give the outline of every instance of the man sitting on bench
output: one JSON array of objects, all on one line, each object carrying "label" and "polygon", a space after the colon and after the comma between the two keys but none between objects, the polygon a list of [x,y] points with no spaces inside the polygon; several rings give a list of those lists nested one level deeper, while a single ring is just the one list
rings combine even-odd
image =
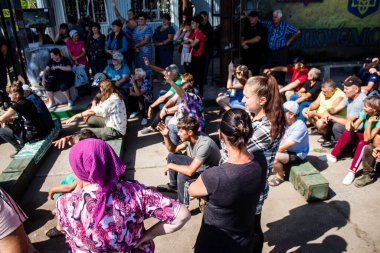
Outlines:
[{"label": "man sitting on bench", "polygon": [[[221,158],[219,149],[216,143],[206,134],[198,132],[199,125],[196,119],[192,117],[190,117],[178,122],[178,135],[181,141],[182,142],[175,146],[170,140],[169,135],[169,129],[164,123],[160,122],[158,128],[163,136],[164,138],[165,144],[170,153],[167,158],[168,163],[164,171],[165,175],[169,170],[169,176],[170,184],[157,186],[157,190],[162,191],[176,191],[178,188],[178,198],[181,203],[188,204],[184,198],[184,188],[186,181],[197,178],[200,174],[202,172],[209,167],[218,166]],[[177,153],[187,149],[187,155]]]},{"label": "man sitting on bench", "polygon": [[41,123],[38,116],[37,110],[32,102],[24,98],[24,92],[20,84],[15,83],[10,86],[7,91],[13,104],[0,118],[0,123],[3,124],[7,123],[11,123],[0,129],[0,137],[15,147],[16,152],[10,156],[13,158],[20,151],[27,142],[34,140],[38,140],[48,135],[50,133],[47,131],[45,132]]},{"label": "man sitting on bench", "polygon": [[275,157],[274,166],[274,170],[276,174],[269,182],[269,186],[277,186],[283,182],[284,182],[284,173],[283,168],[285,164],[294,165],[302,163],[306,157],[309,151],[308,129],[303,121],[297,118],[299,111],[299,106],[297,102],[293,101],[289,101],[284,103],[283,107],[285,111],[285,115],[287,126],[283,137]]}]

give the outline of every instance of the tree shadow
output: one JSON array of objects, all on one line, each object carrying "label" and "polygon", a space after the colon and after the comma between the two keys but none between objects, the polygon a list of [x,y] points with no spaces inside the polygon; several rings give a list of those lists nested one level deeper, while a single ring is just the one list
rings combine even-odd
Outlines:
[{"label": "tree shadow", "polygon": [[[290,210],[289,215],[277,221],[266,224],[269,230],[264,233],[269,246],[275,246],[270,252],[273,253],[280,253],[287,252],[294,247],[306,248],[308,242],[318,239],[322,236],[329,230],[333,228],[342,228],[347,224],[350,214],[350,204],[346,201],[332,201],[327,203],[323,202],[305,204],[305,205]],[[317,251],[318,252],[326,252],[322,250]],[[310,251],[301,251],[305,253]]]}]

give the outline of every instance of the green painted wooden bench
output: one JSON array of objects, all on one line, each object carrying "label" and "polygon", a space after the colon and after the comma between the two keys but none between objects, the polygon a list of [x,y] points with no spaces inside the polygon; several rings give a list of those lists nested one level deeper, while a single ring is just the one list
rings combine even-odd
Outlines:
[{"label": "green painted wooden bench", "polygon": [[125,144],[125,137],[122,137],[120,138],[106,141],[114,150],[121,160],[123,160]]},{"label": "green painted wooden bench", "polygon": [[55,127],[48,136],[43,139],[43,140],[31,143],[27,143],[24,147],[15,157],[0,175],[0,186],[4,188],[13,198],[20,199],[23,193],[29,185],[29,184],[38,168],[38,165],[45,155],[49,149],[52,144],[52,141],[56,139],[60,132],[61,128],[61,124],[60,120],[54,120]]},{"label": "green painted wooden bench", "polygon": [[308,202],[327,199],[328,195],[329,187],[329,182],[322,176],[318,170],[316,170],[310,162],[306,162],[296,166],[292,166],[290,170],[289,180],[293,185],[294,187]]}]

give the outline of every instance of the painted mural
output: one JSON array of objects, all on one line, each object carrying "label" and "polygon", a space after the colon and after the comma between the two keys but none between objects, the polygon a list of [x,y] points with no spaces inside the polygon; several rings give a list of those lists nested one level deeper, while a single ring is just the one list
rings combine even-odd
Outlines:
[{"label": "painted mural", "polygon": [[361,59],[366,56],[371,55],[380,55],[380,0],[293,0],[273,0],[269,1],[260,1],[259,5],[264,19],[270,18],[272,10],[277,9],[282,9],[283,13],[283,20],[293,24],[300,28],[302,33],[295,43],[291,47],[293,54],[303,54],[314,61],[335,60],[346,60]]}]

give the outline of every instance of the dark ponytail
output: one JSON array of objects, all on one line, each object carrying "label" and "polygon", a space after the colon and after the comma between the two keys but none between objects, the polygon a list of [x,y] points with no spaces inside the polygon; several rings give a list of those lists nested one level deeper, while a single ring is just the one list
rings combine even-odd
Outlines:
[{"label": "dark ponytail", "polygon": [[240,149],[247,146],[248,140],[252,137],[253,131],[252,124],[250,116],[246,111],[242,109],[232,108],[223,114],[222,119],[220,126],[220,130],[227,139],[230,144],[231,145]]}]

